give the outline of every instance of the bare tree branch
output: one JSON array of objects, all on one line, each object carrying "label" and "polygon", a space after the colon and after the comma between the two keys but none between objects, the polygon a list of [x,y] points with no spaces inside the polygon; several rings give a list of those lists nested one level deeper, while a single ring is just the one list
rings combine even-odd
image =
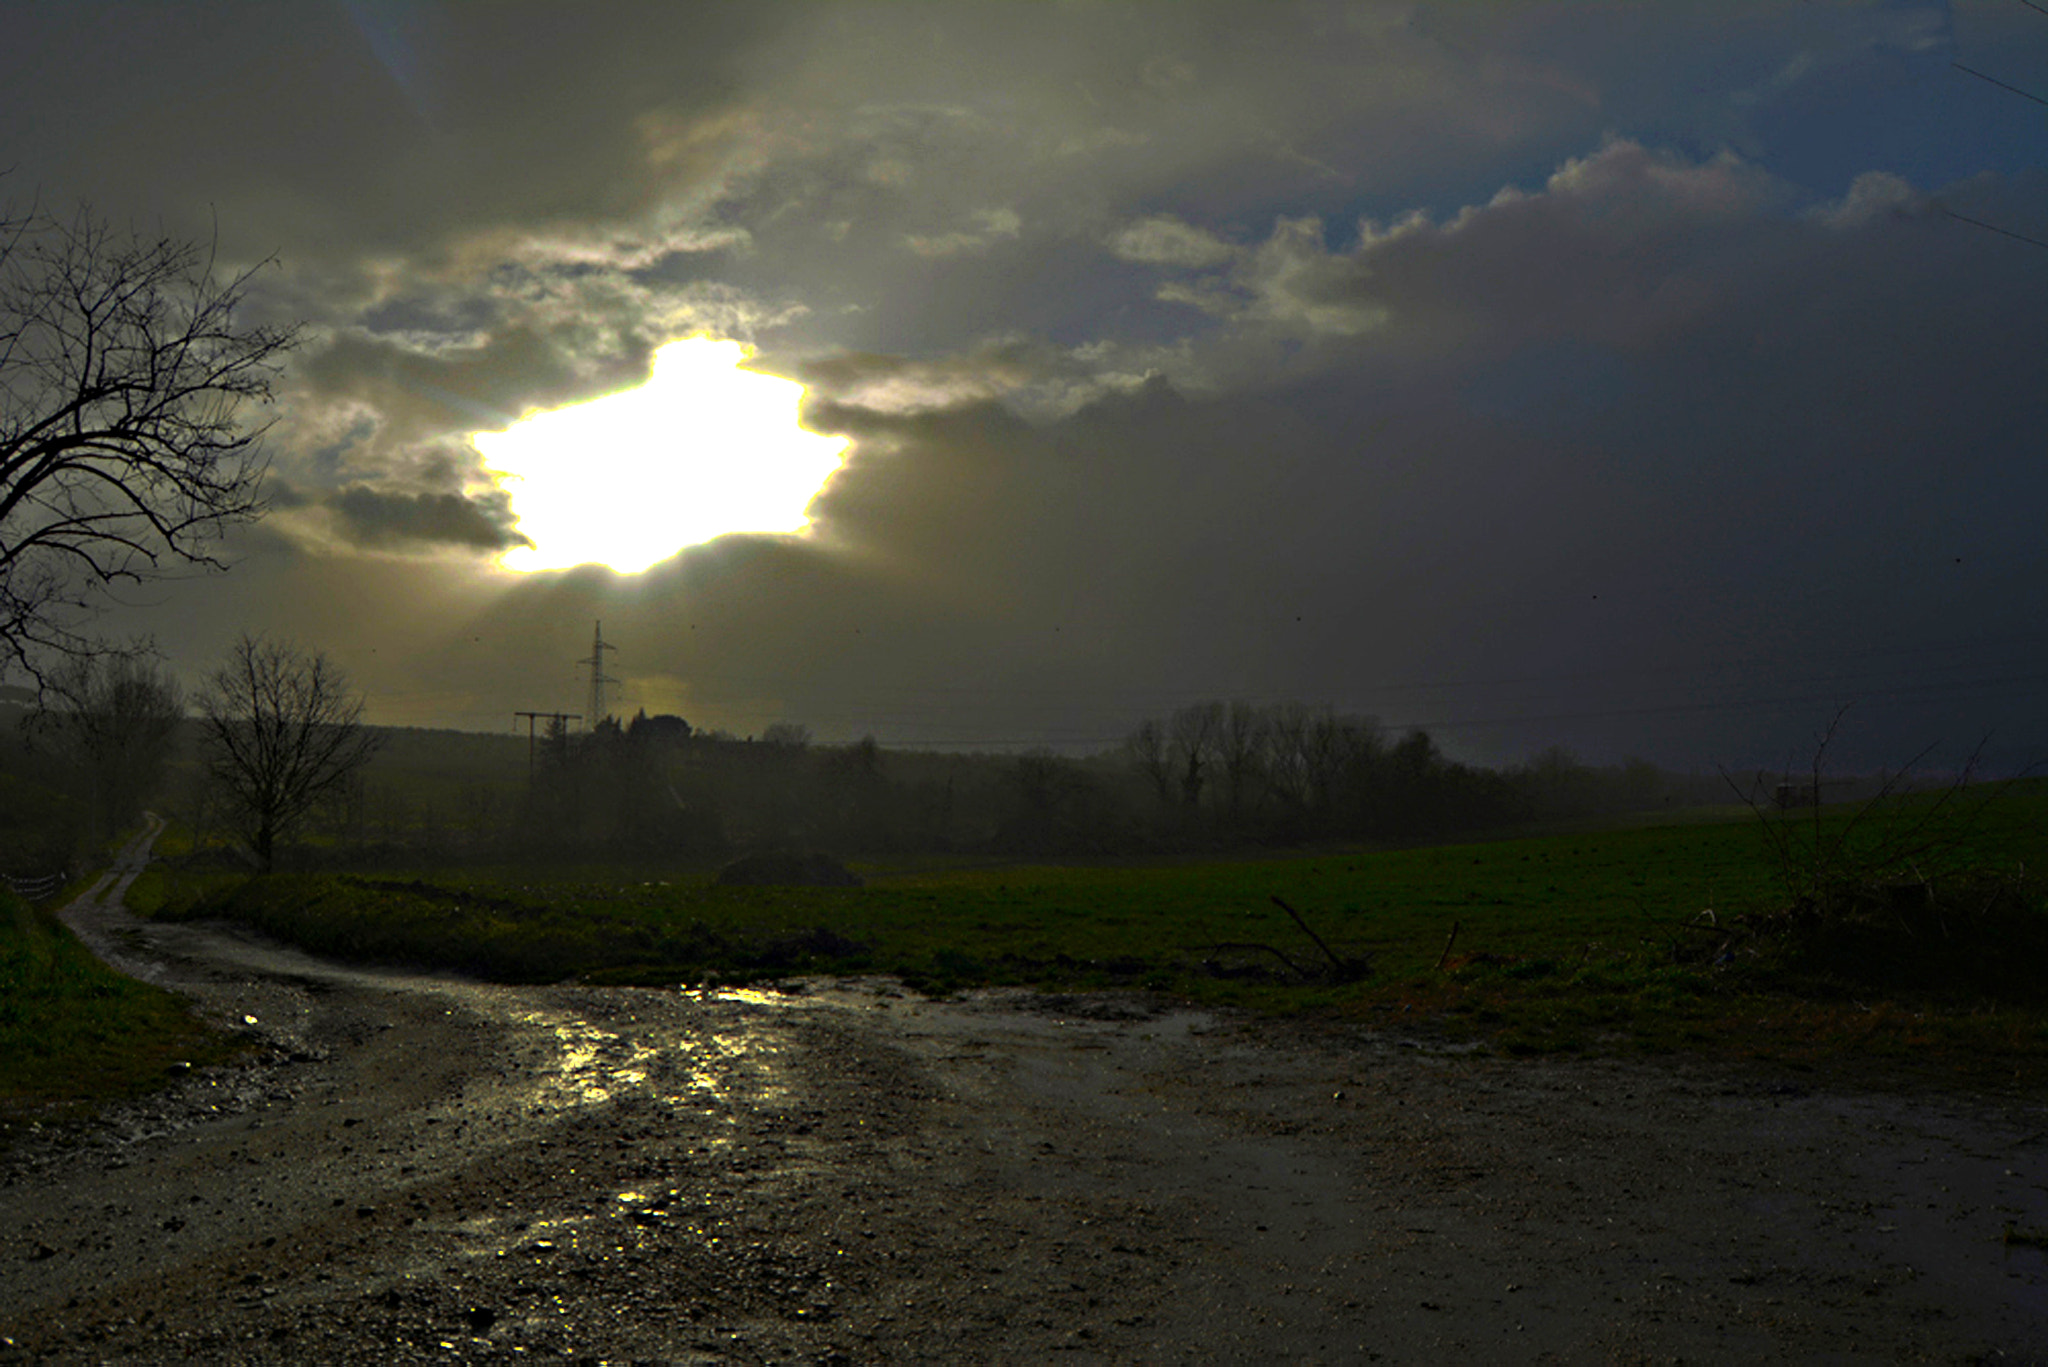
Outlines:
[{"label": "bare tree branch", "polygon": [[182,240],[119,234],[83,209],[67,221],[36,213],[0,220],[0,664],[16,664],[42,680],[50,657],[90,653],[78,627],[109,584],[145,582],[184,567],[221,568],[214,546],[228,528],[262,514],[263,423],[244,424],[245,408],[269,404],[283,358],[296,342],[294,329],[241,324],[236,318],[253,273],[215,280],[211,251]]}]

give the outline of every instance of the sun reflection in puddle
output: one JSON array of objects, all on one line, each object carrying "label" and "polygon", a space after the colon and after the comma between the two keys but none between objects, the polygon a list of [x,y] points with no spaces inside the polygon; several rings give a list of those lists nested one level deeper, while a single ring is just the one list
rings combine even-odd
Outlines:
[{"label": "sun reflection in puddle", "polygon": [[690,1058],[687,1092],[664,1095],[663,1099],[672,1105],[685,1105],[706,1097],[721,1103],[733,1100],[734,1074],[750,1074],[751,1095],[761,1102],[772,1102],[788,1095],[789,1087],[775,1077],[781,1072],[782,1047],[762,1041],[757,1035],[715,1031],[701,1039],[682,1044],[679,1051]]},{"label": "sun reflection in puddle", "polygon": [[725,988],[701,989],[691,994],[705,1001],[728,1002],[759,1006],[785,1006],[790,1004],[790,995],[784,992],[742,987],[727,987]]},{"label": "sun reflection in puddle", "polygon": [[559,1054],[543,1071],[540,1104],[554,1108],[603,1104],[622,1091],[647,1084],[649,1074],[645,1065],[662,1051],[656,1045],[626,1039],[617,1032],[600,1028],[581,1018],[557,1016],[541,1012],[526,1012],[518,1018],[522,1023],[539,1027],[552,1033]]},{"label": "sun reflection in puddle", "polygon": [[[692,1032],[670,1029],[651,1032],[652,1038],[634,1039],[576,1016],[532,1010],[517,1019],[550,1034],[555,1056],[540,1067],[534,1103],[539,1109],[558,1110],[605,1104],[621,1094],[649,1087],[658,1072],[678,1090],[656,1092],[660,1100],[673,1106],[729,1105],[741,1087],[752,1100],[771,1104],[788,1096],[790,1088],[783,1080],[785,1046],[759,1024],[745,1029]],[[781,1005],[781,994],[735,989],[718,993],[716,1000],[751,1006]]]}]

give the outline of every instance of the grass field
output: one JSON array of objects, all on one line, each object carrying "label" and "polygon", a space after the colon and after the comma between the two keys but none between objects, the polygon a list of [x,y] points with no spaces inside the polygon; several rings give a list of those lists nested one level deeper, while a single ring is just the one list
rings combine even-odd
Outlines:
[{"label": "grass field", "polygon": [[[1800,1060],[1857,1051],[1973,1070],[2034,1071],[2048,1059],[2048,973],[2040,897],[2029,892],[2018,943],[1985,949],[1960,940],[1945,959],[1909,933],[1878,927],[1896,973],[1871,975],[1735,929],[1741,916],[1783,909],[1806,874],[1877,858],[1885,841],[1911,833],[1913,862],[1872,872],[1895,879],[1903,866],[1935,886],[1977,887],[1988,872],[2021,890],[2020,869],[2048,857],[2048,783],[2025,783],[1992,794],[1989,806],[1945,811],[1926,825],[1928,798],[1881,817],[1839,811],[1784,827],[1795,862],[1787,868],[1748,816],[1454,846],[1211,863],[869,868],[862,889],[716,887],[705,869],[482,869],[421,875],[147,876],[130,897],[139,910],[174,916],[230,916],[330,955],[432,965],[515,982],[580,977],[614,983],[736,982],[809,973],[892,973],[929,992],[997,982],[1070,989],[1129,985],[1268,1012],[1314,1012],[1482,1039],[1510,1052],[1688,1049]],[[1306,931],[1274,899],[1301,913]]]},{"label": "grass field", "polygon": [[202,1026],[175,995],[111,971],[90,954],[51,914],[0,890],[0,1121],[11,1122],[66,1114],[98,1102],[142,1091],[160,1083],[175,1064],[202,1065],[224,1057],[230,1046]]}]

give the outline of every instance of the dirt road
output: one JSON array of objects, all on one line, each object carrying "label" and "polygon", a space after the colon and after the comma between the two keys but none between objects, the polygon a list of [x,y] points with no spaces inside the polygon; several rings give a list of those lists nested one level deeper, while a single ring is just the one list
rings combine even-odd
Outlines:
[{"label": "dirt road", "polygon": [[1261,1026],[1148,1000],[989,993],[931,1003],[877,981],[762,993],[520,988],[334,966],[217,926],[138,925],[119,910],[117,876],[66,914],[107,958],[183,992],[261,1041],[251,1060],[110,1113],[83,1133],[33,1136],[0,1161],[0,1361],[392,1362],[413,1360],[1186,1362],[2048,1361],[2048,1263],[2026,1236],[2048,1233],[2048,1100],[1860,1093],[1699,1067],[1461,1057],[1386,1037]]}]

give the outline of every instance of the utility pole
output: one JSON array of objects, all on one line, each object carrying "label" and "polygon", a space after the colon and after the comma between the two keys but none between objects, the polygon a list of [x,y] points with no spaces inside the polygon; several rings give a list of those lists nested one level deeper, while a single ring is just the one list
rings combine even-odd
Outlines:
[{"label": "utility pole", "polygon": [[601,621],[597,621],[591,656],[576,663],[590,666],[589,699],[589,710],[587,714],[595,728],[606,716],[604,685],[619,683],[618,679],[604,673],[604,652],[618,649],[602,640]]},{"label": "utility pole", "polygon": [[547,719],[558,725],[565,725],[566,721],[580,719],[579,715],[559,712],[525,711],[515,711],[515,732],[517,719],[523,717],[529,720],[529,782],[533,778],[535,770],[536,749],[535,728],[538,719]]}]

